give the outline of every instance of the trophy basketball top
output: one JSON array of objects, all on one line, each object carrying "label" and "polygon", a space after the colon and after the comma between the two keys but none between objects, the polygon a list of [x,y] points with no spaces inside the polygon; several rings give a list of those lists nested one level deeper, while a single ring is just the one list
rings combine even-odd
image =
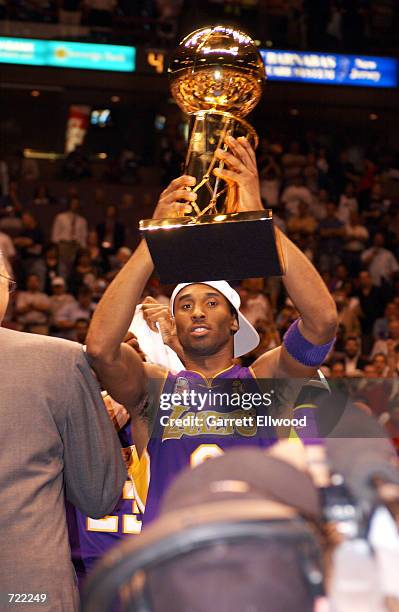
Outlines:
[{"label": "trophy basketball top", "polygon": [[265,71],[261,56],[252,39],[244,33],[230,27],[218,25],[197,30],[183,39],[171,57],[168,71],[172,95],[181,109],[187,113],[210,110],[227,112],[237,117],[245,117],[256,105],[261,97],[265,78]]}]

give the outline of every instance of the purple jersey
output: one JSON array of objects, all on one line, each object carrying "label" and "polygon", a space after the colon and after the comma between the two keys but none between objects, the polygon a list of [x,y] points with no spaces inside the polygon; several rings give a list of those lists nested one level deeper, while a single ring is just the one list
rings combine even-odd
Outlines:
[{"label": "purple jersey", "polygon": [[[92,568],[95,562],[101,558],[108,550],[125,538],[131,536],[139,534],[141,530],[141,514],[135,498],[135,488],[130,478],[125,483],[121,497],[111,514],[100,519],[93,519],[84,515],[78,510],[72,507],[75,515],[72,521],[70,516],[69,524],[70,540],[75,568],[79,571],[80,581]],[[138,462],[138,458],[134,448],[131,444],[130,422],[120,430],[119,435],[123,453],[130,473],[134,462]]]},{"label": "purple jersey", "polygon": [[276,442],[277,436],[273,426],[258,425],[258,418],[267,418],[272,397],[271,393],[261,392],[250,368],[234,365],[208,380],[199,372],[183,370],[176,375],[169,374],[165,382],[160,398],[159,410],[155,418],[154,427],[147,449],[149,458],[150,482],[143,521],[146,525],[157,516],[161,498],[175,477],[185,468],[189,466],[194,467],[209,458],[221,455],[226,450],[240,446],[256,446],[266,448]]}]

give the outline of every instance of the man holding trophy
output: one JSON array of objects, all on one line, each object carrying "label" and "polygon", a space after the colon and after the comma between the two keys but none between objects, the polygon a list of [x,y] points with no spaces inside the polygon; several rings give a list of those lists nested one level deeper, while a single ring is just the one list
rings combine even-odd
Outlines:
[{"label": "man holding trophy", "polygon": [[[311,378],[333,345],[337,322],[335,304],[319,274],[303,253],[271,223],[271,215],[262,207],[256,160],[250,137],[234,130],[227,116],[227,123],[206,132],[210,147],[195,130],[190,140],[187,170],[195,150],[203,152],[195,158],[198,171],[193,177],[188,173],[174,180],[161,194],[152,219],[142,223],[145,238],[106,291],[95,311],[87,338],[87,350],[102,385],[135,416],[140,415],[145,426],[132,433],[139,456],[149,457],[151,479],[147,499],[141,500],[145,523],[157,516],[159,499],[173,479],[184,467],[197,465],[209,457],[220,455],[226,449],[241,445],[269,446],[277,440],[276,430],[257,426],[256,415],[268,413],[264,406],[239,409],[226,400],[236,391],[254,393],[257,379]],[[261,355],[249,369],[237,365],[236,359],[254,348],[260,342],[257,332],[240,312],[240,297],[225,279],[243,278],[234,272],[244,253],[251,267],[249,276],[283,273],[283,285],[301,316],[285,334],[282,345]],[[180,282],[172,294],[170,306],[171,319],[155,304],[146,308],[148,320],[158,324],[167,342],[173,337],[185,369],[175,374],[160,366],[143,362],[137,353],[123,342],[146,283],[160,260],[168,279],[174,278]],[[188,84],[183,78],[178,91],[201,94],[200,88],[210,84],[209,105],[216,91],[220,102],[225,99],[215,85],[226,76],[238,104],[241,86],[243,102],[250,106],[251,92],[245,70],[233,70],[231,59],[243,59],[242,46],[249,46],[247,36],[227,28],[217,27],[198,31],[183,41],[185,66],[194,47],[201,59],[215,56],[222,65],[212,84],[202,73]],[[227,250],[228,254],[226,277],[215,271]],[[176,242],[182,250],[184,262],[177,261]],[[266,265],[261,274],[253,253]],[[213,391],[228,391],[214,401]],[[190,274],[179,276],[183,268]]]}]

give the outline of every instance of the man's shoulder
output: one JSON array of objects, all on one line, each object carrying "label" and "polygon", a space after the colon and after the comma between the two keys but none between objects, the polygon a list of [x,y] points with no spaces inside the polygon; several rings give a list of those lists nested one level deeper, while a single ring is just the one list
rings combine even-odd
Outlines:
[{"label": "man's shoulder", "polygon": [[[81,345],[76,342],[48,336],[17,331],[4,328],[0,328],[0,342],[3,350],[7,351],[18,350],[31,351],[38,350],[47,351],[49,354],[61,357],[68,355],[77,357],[83,353],[83,349]],[[33,360],[35,356],[31,354]]]}]

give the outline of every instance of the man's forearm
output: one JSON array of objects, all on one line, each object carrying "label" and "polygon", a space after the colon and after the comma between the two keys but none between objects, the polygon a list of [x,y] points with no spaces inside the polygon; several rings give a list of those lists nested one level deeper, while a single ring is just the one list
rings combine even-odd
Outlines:
[{"label": "man's forearm", "polygon": [[317,344],[322,344],[332,339],[335,335],[337,323],[337,313],[334,301],[320,275],[308,259],[277,227],[276,232],[280,239],[286,265],[286,274],[282,278],[286,290],[300,314],[302,320],[304,336],[311,342]]},{"label": "man's forearm", "polygon": [[134,313],[145,286],[153,270],[153,263],[144,239],[129,260],[116,276],[104,294],[96,308],[91,322],[87,339],[88,352],[93,356],[100,354],[105,355],[112,359],[123,340],[133,319]]}]

